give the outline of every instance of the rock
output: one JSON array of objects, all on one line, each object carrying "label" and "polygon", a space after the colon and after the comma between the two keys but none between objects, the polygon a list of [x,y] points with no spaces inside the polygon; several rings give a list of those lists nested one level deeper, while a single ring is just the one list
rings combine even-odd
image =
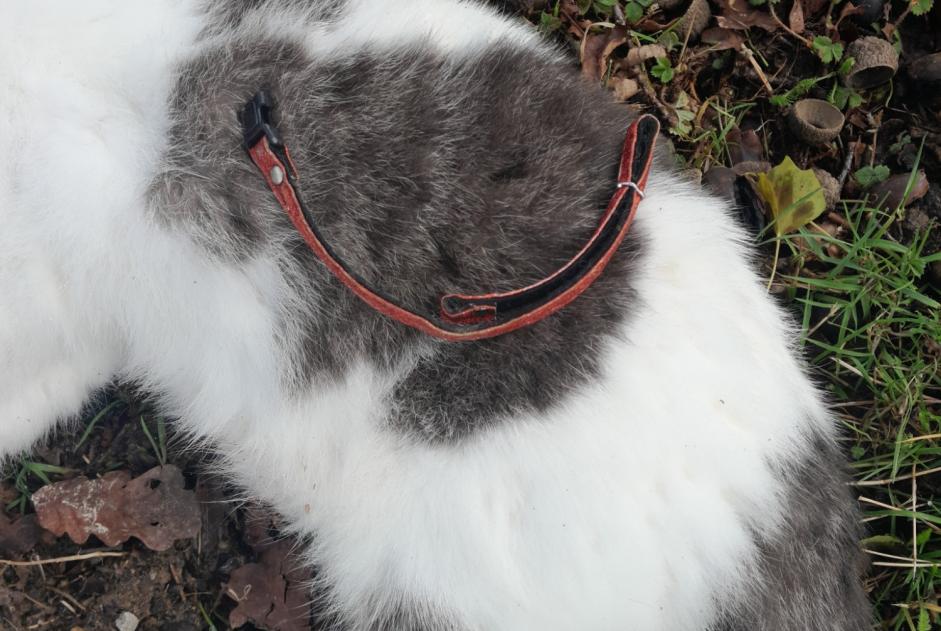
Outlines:
[{"label": "rock", "polygon": [[132,612],[124,611],[119,615],[115,621],[115,625],[118,631],[136,631],[139,625],[140,621]]}]

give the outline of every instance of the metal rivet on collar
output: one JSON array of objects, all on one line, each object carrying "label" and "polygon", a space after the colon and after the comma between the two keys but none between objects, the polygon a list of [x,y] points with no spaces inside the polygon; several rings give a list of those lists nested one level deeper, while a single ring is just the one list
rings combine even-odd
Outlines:
[{"label": "metal rivet on collar", "polygon": [[278,185],[282,184],[284,180],[284,172],[282,168],[278,166],[275,166],[271,168],[269,175],[271,180],[273,184]]}]

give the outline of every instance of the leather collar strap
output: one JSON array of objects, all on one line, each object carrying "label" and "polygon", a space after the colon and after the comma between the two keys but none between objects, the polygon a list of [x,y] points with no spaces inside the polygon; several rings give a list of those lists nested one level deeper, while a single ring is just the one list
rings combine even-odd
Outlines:
[{"label": "leather collar strap", "polygon": [[571,303],[598,278],[627,234],[643,195],[652,161],[653,150],[660,127],[658,121],[650,115],[643,115],[628,128],[623,148],[616,188],[595,232],[581,250],[567,263],[553,274],[531,285],[514,291],[479,295],[449,294],[441,297],[439,321],[435,322],[396,304],[388,297],[371,287],[345,264],[324,239],[308,209],[303,205],[297,186],[299,176],[288,151],[271,119],[273,102],[268,92],[262,91],[246,104],[241,114],[245,147],[281,206],[313,252],[340,281],[374,309],[401,323],[446,341],[469,341],[495,337],[538,322]]}]

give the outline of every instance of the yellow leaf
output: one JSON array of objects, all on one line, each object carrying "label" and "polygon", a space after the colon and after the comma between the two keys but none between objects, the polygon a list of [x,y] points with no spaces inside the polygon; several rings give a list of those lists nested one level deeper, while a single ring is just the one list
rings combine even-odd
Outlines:
[{"label": "yellow leaf", "polygon": [[827,208],[822,188],[815,174],[810,170],[800,170],[788,156],[783,161],[768,172],[759,174],[756,185],[758,193],[768,206],[772,214],[776,234],[780,236],[796,230],[817,218]]}]

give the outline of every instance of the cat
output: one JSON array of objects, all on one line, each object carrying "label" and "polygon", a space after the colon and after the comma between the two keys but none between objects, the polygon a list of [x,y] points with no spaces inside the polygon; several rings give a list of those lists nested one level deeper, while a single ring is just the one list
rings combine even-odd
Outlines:
[{"label": "cat", "polygon": [[194,443],[219,451],[225,472],[250,496],[268,503],[304,541],[322,624],[353,630],[855,630],[869,628],[870,612],[859,576],[859,518],[848,489],[834,420],[798,356],[795,326],[760,286],[746,238],[728,205],[677,174],[661,142],[637,211],[635,221],[602,274],[570,304],[529,326],[487,340],[443,341],[378,312],[342,283],[311,251],[246,152],[239,113],[257,93],[269,94],[281,141],[290,149],[298,190],[324,239],[358,277],[401,307],[434,319],[440,296],[453,292],[504,292],[536,283],[566,264],[589,239],[617,186],[619,156],[632,115],[600,89],[581,80],[567,55],[499,6],[466,0],[152,0],[145,2],[34,0],[0,6],[7,32],[0,42],[0,148],[0,457],[18,455],[75,414],[95,391],[117,380],[141,384]]}]

